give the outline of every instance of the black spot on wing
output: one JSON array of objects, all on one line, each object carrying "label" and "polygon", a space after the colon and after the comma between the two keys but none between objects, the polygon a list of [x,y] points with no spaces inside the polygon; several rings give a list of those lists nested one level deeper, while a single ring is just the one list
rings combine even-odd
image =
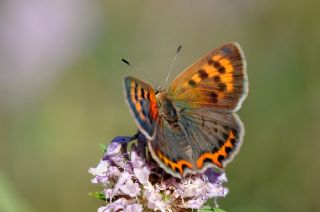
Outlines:
[{"label": "black spot on wing", "polygon": [[208,73],[204,70],[202,69],[198,71],[198,74],[201,79],[204,80],[208,78]]},{"label": "black spot on wing", "polygon": [[226,84],[221,82],[219,83],[218,84],[218,90],[222,92],[226,90]]},{"label": "black spot on wing", "polygon": [[221,66],[220,62],[218,61],[209,60],[208,63],[213,66],[213,67],[217,69],[217,71],[221,74],[225,73],[225,67]]},{"label": "black spot on wing", "polygon": [[137,102],[138,100],[138,91],[137,93],[138,87],[137,83],[135,83],[134,92],[134,97]]},{"label": "black spot on wing", "polygon": [[212,150],[212,153],[214,153],[218,151],[220,149],[218,147],[214,147]]},{"label": "black spot on wing", "polygon": [[202,161],[205,163],[212,163],[213,162],[211,158],[206,158]]},{"label": "black spot on wing", "polygon": [[183,171],[187,168],[189,167],[185,164],[182,164],[182,169]]},{"label": "black spot on wing", "polygon": [[235,128],[232,130],[234,135],[235,135],[237,138],[239,134],[239,130],[236,128]]},{"label": "black spot on wing", "polygon": [[231,144],[234,145],[235,145],[236,141],[236,140],[232,138],[233,139],[230,139]]},{"label": "black spot on wing", "polygon": [[175,167],[174,171],[175,169],[175,173],[176,172],[180,173],[180,171],[178,167]]},{"label": "black spot on wing", "polygon": [[141,95],[144,100],[145,98],[145,92],[143,88],[141,88]]},{"label": "black spot on wing", "polygon": [[225,133],[222,134],[224,135],[222,135],[225,141],[229,138],[229,134]]},{"label": "black spot on wing", "polygon": [[193,80],[189,80],[188,83],[191,87],[195,87],[196,86],[196,82]]},{"label": "black spot on wing", "polygon": [[221,79],[219,75],[217,75],[213,77],[213,80],[218,83],[221,82]]},{"label": "black spot on wing", "polygon": [[222,66],[218,68],[218,72],[222,74],[225,73],[225,67]]},{"label": "black spot on wing", "polygon": [[220,163],[224,160],[225,157],[223,155],[219,155],[218,158],[217,158]]},{"label": "black spot on wing", "polygon": [[213,61],[212,64],[216,69],[219,69],[221,66],[220,62],[216,61]]},{"label": "black spot on wing", "polygon": [[217,103],[218,99],[218,95],[214,92],[210,92],[209,95],[210,98],[213,103]]},{"label": "black spot on wing", "polygon": [[230,147],[225,147],[225,151],[227,154],[228,155],[232,152],[232,148]]}]

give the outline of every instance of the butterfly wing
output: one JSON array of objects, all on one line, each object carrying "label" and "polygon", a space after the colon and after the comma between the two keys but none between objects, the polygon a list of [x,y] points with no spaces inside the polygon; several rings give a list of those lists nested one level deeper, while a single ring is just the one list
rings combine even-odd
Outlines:
[{"label": "butterfly wing", "polygon": [[148,144],[153,157],[158,163],[163,168],[169,173],[179,178],[184,177],[189,173],[201,173],[209,167],[216,167],[222,169],[232,160],[237,153],[242,143],[244,133],[244,129],[240,120],[236,114],[230,113],[218,113],[203,108],[199,109],[187,109],[180,113],[180,118],[175,127],[170,126],[164,122],[157,128],[157,132],[154,140],[151,140]]},{"label": "butterfly wing", "polygon": [[181,73],[173,82],[169,89],[168,93],[170,97],[174,102],[177,107],[184,108],[202,108],[206,107],[213,108],[217,111],[237,111],[240,107],[248,92],[248,84],[246,70],[246,64],[244,56],[240,47],[237,43],[229,43],[211,51],[198,61]]},{"label": "butterfly wing", "polygon": [[156,98],[154,90],[150,85],[140,80],[133,77],[126,77],[124,81],[124,88],[125,96],[131,112],[132,113],[140,131],[150,140],[154,138],[155,134],[156,123],[158,118],[158,111],[156,102]]},{"label": "butterfly wing", "polygon": [[200,172],[210,166],[215,166],[222,169],[234,158],[242,144],[244,133],[244,128],[240,119],[236,114],[230,113],[218,113],[212,110],[200,108],[200,109],[185,110],[180,114],[183,125],[186,126],[186,131],[191,142],[190,145],[193,151],[193,156],[196,164],[195,171]]},{"label": "butterfly wing", "polygon": [[183,177],[188,172],[192,171],[194,166],[193,161],[192,151],[189,139],[184,131],[184,128],[179,125],[172,126],[163,120],[162,119],[157,127],[156,132],[155,139],[149,141],[148,146],[153,158],[155,159],[162,168],[172,175],[179,178]]},{"label": "butterfly wing", "polygon": [[246,70],[245,58],[239,45],[235,43],[231,43],[222,46],[210,52],[179,75],[174,81],[170,87],[168,93],[168,97],[173,103],[178,112],[179,119],[175,126],[167,125],[165,121],[160,122],[164,125],[157,129],[156,137],[148,144],[153,156],[162,167],[168,172],[178,177],[184,176],[188,173],[199,173],[204,171],[208,167],[215,166],[222,169],[231,161],[238,151],[242,143],[244,132],[243,124],[234,112],[239,109],[248,92],[248,84]]}]

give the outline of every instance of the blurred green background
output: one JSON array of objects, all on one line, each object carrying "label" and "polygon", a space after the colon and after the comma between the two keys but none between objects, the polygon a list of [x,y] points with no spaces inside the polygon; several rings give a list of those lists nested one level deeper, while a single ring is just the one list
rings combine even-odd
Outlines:
[{"label": "blurred green background", "polygon": [[104,203],[88,196],[88,192],[101,189],[90,183],[91,177],[87,170],[97,165],[102,153],[98,144],[108,142],[116,135],[132,135],[137,128],[124,101],[122,86],[123,78],[128,75],[141,76],[119,61],[123,56],[153,80],[162,85],[178,45],[182,43],[183,49],[178,58],[172,78],[208,51],[230,41],[239,41],[247,57],[250,92],[239,114],[246,127],[245,140],[239,155],[227,168],[229,195],[218,203],[226,211],[320,211],[320,161],[319,157],[320,141],[316,134],[320,131],[320,85],[319,81],[320,29],[319,2],[310,0],[302,1],[259,1],[249,0],[227,1],[210,0],[198,1],[187,0],[167,1],[132,1],[126,0],[110,1],[68,0],[8,1],[0,1],[0,211],[8,212],[51,211],[94,211]]}]

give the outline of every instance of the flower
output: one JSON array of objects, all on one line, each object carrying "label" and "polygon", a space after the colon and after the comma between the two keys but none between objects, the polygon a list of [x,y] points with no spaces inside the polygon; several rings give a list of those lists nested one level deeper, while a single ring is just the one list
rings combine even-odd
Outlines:
[{"label": "flower", "polygon": [[127,146],[116,142],[112,142],[108,147],[103,158],[95,168],[90,168],[89,173],[93,175],[92,183],[102,185],[103,189],[101,193],[105,197],[106,205],[98,209],[98,212],[120,211],[150,211],[154,210],[159,211],[183,211],[202,208],[206,204],[209,199],[214,198],[215,202],[217,198],[225,197],[228,193],[228,189],[223,187],[223,183],[228,182],[225,173],[217,171],[213,169],[208,169],[202,174],[197,174],[183,179],[179,179],[172,176],[163,171],[155,161],[148,157],[141,147],[132,144],[130,151],[124,151]]}]

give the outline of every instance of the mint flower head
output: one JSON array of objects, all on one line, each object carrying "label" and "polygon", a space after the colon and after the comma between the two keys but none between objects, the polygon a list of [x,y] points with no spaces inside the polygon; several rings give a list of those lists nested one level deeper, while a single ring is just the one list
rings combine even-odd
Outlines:
[{"label": "mint flower head", "polygon": [[123,211],[128,212],[151,211],[192,211],[192,209],[199,209],[204,207],[209,199],[213,199],[216,207],[218,207],[216,202],[217,198],[225,197],[229,190],[222,185],[227,181],[225,173],[210,169],[203,173],[190,176],[183,179],[179,179],[172,176],[163,171],[155,161],[149,155],[145,153],[145,149],[138,145],[132,144],[130,151],[127,151],[127,145],[116,142],[112,142],[107,148],[103,157],[95,168],[90,168],[88,172],[94,176],[91,182],[102,186],[102,191],[91,194],[105,201],[105,205],[99,208],[97,212],[108,212]]}]

